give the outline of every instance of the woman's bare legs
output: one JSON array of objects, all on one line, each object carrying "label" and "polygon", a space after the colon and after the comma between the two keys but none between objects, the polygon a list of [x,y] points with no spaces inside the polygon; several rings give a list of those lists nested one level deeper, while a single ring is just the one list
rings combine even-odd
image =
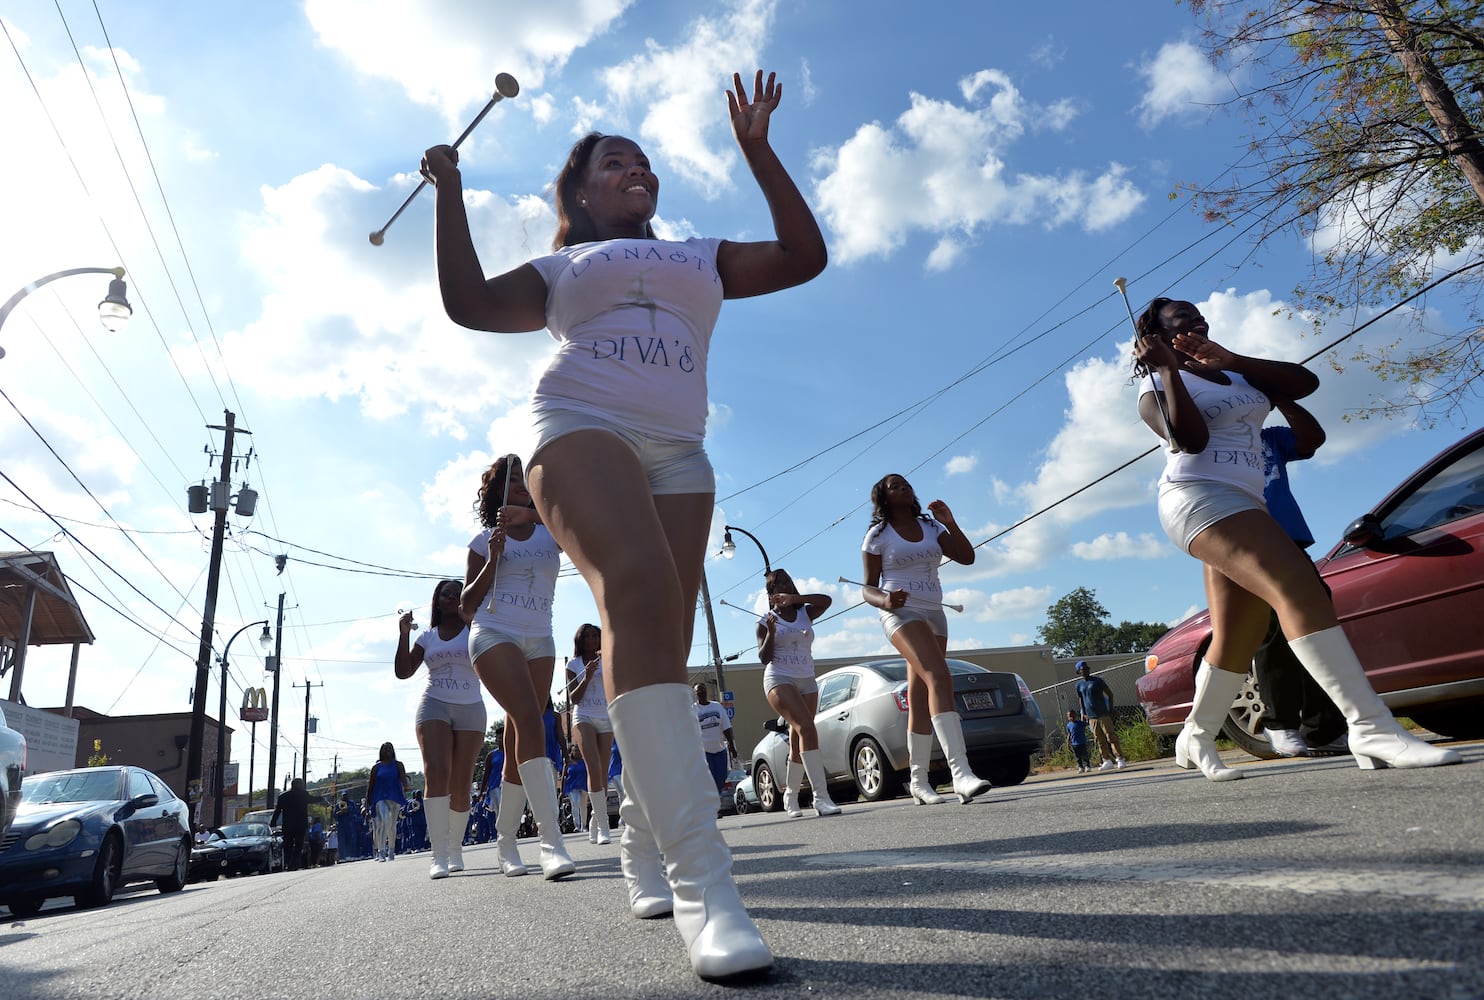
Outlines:
[{"label": "woman's bare legs", "polygon": [[954,710],[952,679],[946,664],[947,639],[934,634],[926,621],[909,621],[891,635],[891,643],[906,660],[908,665],[909,733],[932,734],[931,717]]},{"label": "woman's bare legs", "polygon": [[424,764],[425,774],[425,797],[440,797],[450,795],[450,780],[452,772],[454,734],[448,723],[441,721],[427,721],[417,726],[416,733]]},{"label": "woman's bare legs", "polygon": [[784,683],[777,685],[768,691],[766,696],[770,706],[788,721],[790,729],[791,759],[801,760],[800,752],[820,749],[814,720],[818,702],[818,691],[805,694],[792,684]]}]

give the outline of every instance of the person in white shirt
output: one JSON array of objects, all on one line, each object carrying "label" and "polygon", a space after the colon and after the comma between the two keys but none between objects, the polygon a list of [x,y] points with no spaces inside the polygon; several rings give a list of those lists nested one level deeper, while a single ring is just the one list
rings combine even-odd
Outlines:
[{"label": "person in white shirt", "polygon": [[[612,753],[614,742],[613,729],[609,718],[602,674],[601,631],[596,625],[585,623],[575,632],[573,656],[567,663],[567,693],[572,712],[572,727],[584,761],[607,761]],[[606,770],[601,767],[587,767],[587,793],[594,806],[593,820],[588,826],[589,843],[599,845],[612,843],[606,799]]]},{"label": "person in white shirt", "polygon": [[440,879],[463,869],[462,845],[469,805],[461,790],[470,782],[486,730],[487,718],[479,680],[470,663],[468,627],[460,612],[461,582],[452,579],[439,582],[433,595],[429,627],[409,646],[408,640],[414,625],[411,610],[399,617],[399,638],[393,666],[398,679],[410,679],[422,665],[427,667],[426,685],[415,716],[416,733],[424,760],[425,786],[424,808],[432,857],[429,878]]},{"label": "person in white shirt", "polygon": [[764,581],[771,611],[756,626],[760,662],[765,665],[763,684],[768,704],[788,722],[790,748],[783,789],[784,808],[790,817],[803,816],[799,801],[803,777],[807,775],[813,794],[813,806],[819,816],[836,815],[842,810],[829,797],[814,719],[819,699],[812,650],[814,621],[832,605],[832,598],[823,594],[801,595],[788,572],[780,568],[770,570]]},{"label": "person in white shirt", "polygon": [[916,804],[939,804],[945,801],[928,781],[934,733],[948,761],[954,792],[965,805],[992,785],[974,774],[967,757],[961,719],[955,707],[953,680],[946,661],[947,625],[937,567],[944,556],[967,566],[975,562],[975,550],[942,500],[929,502],[927,517],[911,485],[901,475],[887,474],[871,488],[872,521],[862,545],[865,576],[864,601],[879,609],[882,626],[891,644],[904,656],[908,666],[908,744],[910,775],[909,791]]},{"label": "person in white shirt", "polygon": [[722,704],[710,700],[704,682],[698,682],[692,687],[696,702],[696,712],[702,739],[702,746],[712,778],[719,794],[724,786],[733,760],[738,756],[734,741],[730,718]]},{"label": "person in white shirt", "polygon": [[558,225],[553,253],[487,279],[472,243],[456,151],[446,144],[426,150],[422,174],[436,185],[436,251],[440,290],[448,317],[471,329],[510,333],[548,329],[559,347],[532,394],[537,433],[530,480],[542,517],[593,591],[604,627],[605,684],[614,734],[625,758],[622,857],[632,900],[638,881],[671,883],[674,920],[696,974],[709,980],[761,973],[772,967],[772,953],[746,911],[731,874],[731,854],[716,825],[715,795],[707,773],[686,678],[686,664],[714,504],[715,478],[704,448],[707,401],[705,372],[711,338],[722,301],[770,293],[808,282],[826,267],[827,248],[810,208],[768,142],[771,121],[783,89],[758,71],[750,95],[739,74],[726,94],[733,134],[769,209],[773,237],[749,242],[710,238],[659,239],[653,226],[660,184],[643,149],[626,137],[592,133],[575,143],[554,185]]},{"label": "person in white shirt", "polygon": [[1209,326],[1195,305],[1186,301],[1156,297],[1136,321],[1135,368],[1142,377],[1137,408],[1144,423],[1171,446],[1159,485],[1158,514],[1170,541],[1202,562],[1213,636],[1199,669],[1191,711],[1176,743],[1176,764],[1185,768],[1198,767],[1210,781],[1240,779],[1241,771],[1224,766],[1214,744],[1266,632],[1272,608],[1293,653],[1347,718],[1349,748],[1361,768],[1431,766],[1460,762],[1457,752],[1433,746],[1408,734],[1375,692],[1338,621],[1333,604],[1307,558],[1268,511],[1264,496],[1265,475],[1260,433],[1274,397],[1296,401],[1317,389],[1319,378],[1298,364],[1237,355],[1209,339]]}]

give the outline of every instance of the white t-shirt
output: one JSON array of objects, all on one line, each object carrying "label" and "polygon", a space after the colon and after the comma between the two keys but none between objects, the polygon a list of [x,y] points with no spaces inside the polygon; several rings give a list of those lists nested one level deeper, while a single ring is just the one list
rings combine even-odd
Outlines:
[{"label": "white t-shirt", "polygon": [[720,752],[726,749],[724,733],[730,726],[730,721],[723,705],[713,701],[704,705],[696,704],[696,710],[701,733],[703,751],[709,754]]},{"label": "white t-shirt", "polygon": [[777,674],[784,677],[811,678],[815,676],[815,667],[812,655],[812,644],[814,637],[813,622],[804,606],[796,606],[796,617],[793,623],[782,617],[776,617],[773,645],[773,657],[768,667]]},{"label": "white t-shirt", "polygon": [[[1261,434],[1263,424],[1272,407],[1268,398],[1237,373],[1228,372],[1232,385],[1221,385],[1181,370],[1181,377],[1193,401],[1206,420],[1209,436],[1207,447],[1198,454],[1168,453],[1160,483],[1214,480],[1233,485],[1263,502],[1265,481]],[[1163,384],[1157,372],[1151,372],[1141,381],[1139,393],[1163,391]]]},{"label": "white t-shirt", "polygon": [[471,665],[468,644],[468,628],[461,629],[452,639],[444,640],[435,628],[422,631],[413,644],[422,647],[423,663],[427,670],[426,694],[442,702],[454,704],[474,704],[482,701],[481,684]]},{"label": "white t-shirt", "polygon": [[[597,666],[581,700],[573,705],[575,714],[584,718],[596,720],[604,720],[608,718],[606,695],[604,688],[602,659],[598,657]],[[580,679],[586,668],[581,658],[574,658],[567,661],[567,671],[569,675],[569,691],[572,679]]]},{"label": "white t-shirt", "polygon": [[[489,594],[480,602],[472,624],[481,627],[491,627],[515,636],[534,637],[550,635],[552,627],[552,603],[560,561],[560,548],[544,525],[536,524],[529,538],[523,541],[507,535],[493,587],[497,611],[489,611],[490,599]],[[470,550],[488,559],[491,530],[487,529],[475,535],[469,544]]]},{"label": "white t-shirt", "polygon": [[641,432],[662,438],[701,441],[708,409],[706,372],[710,338],[723,300],[723,285],[714,265],[720,240],[692,238],[683,242],[624,239],[581,244],[529,261],[547,283],[547,328],[561,346],[532,392],[532,410],[539,415],[553,408],[602,416]]},{"label": "white t-shirt", "polygon": [[879,589],[887,591],[906,590],[916,604],[936,604],[942,602],[942,593],[938,572],[943,553],[938,539],[949,529],[930,517],[918,519],[924,535],[920,541],[908,542],[887,521],[874,525],[868,530],[862,545],[862,552],[882,557],[882,575]]}]

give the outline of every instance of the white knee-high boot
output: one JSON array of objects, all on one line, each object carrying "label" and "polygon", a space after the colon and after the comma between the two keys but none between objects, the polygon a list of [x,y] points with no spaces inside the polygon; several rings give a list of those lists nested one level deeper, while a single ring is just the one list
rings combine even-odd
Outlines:
[{"label": "white knee-high boot", "polygon": [[943,804],[946,800],[934,790],[929,778],[933,739],[933,733],[921,734],[908,731],[908,744],[910,772],[909,792],[915,803],[929,805]]},{"label": "white knee-high boot", "polygon": [[497,837],[497,855],[499,866],[503,874],[509,877],[522,876],[528,874],[528,868],[523,864],[518,847],[518,831],[523,818],[526,801],[526,793],[523,785],[507,781],[502,786],[495,826]]},{"label": "white knee-high boot", "polygon": [[640,919],[649,919],[670,914],[673,909],[673,894],[665,874],[661,854],[641,810],[631,797],[625,796],[620,807],[623,830],[620,839],[621,868],[628,890],[631,912]]},{"label": "white knee-high boot", "polygon": [[593,803],[593,813],[589,833],[589,839],[592,844],[605,845],[611,843],[611,833],[606,790],[600,792],[589,790],[589,796]]},{"label": "white knee-high boot", "polygon": [[783,791],[783,809],[790,817],[800,817],[804,814],[799,803],[802,781],[805,773],[802,763],[789,758],[786,765],[785,780]]},{"label": "white knee-high boot", "polygon": [[813,806],[819,816],[838,815],[842,811],[829,797],[826,780],[826,774],[822,761],[821,750],[802,750],[802,766],[807,775],[813,794]]},{"label": "white knee-high boot", "polygon": [[448,877],[447,843],[450,808],[450,796],[437,796],[424,798],[423,809],[427,825],[427,831],[432,857],[429,874],[431,879],[439,879]]},{"label": "white knee-high boot", "polygon": [[718,979],[768,970],[773,956],[746,911],[731,875],[732,856],[716,825],[717,794],[701,748],[700,732],[690,688],[679,682],[642,687],[618,696],[608,708],[615,735],[624,753],[624,785],[665,859],[676,927],[682,935],[693,970],[704,979]]},{"label": "white knee-high boot", "polygon": [[468,827],[469,811],[455,811],[450,805],[447,847],[448,869],[449,873],[464,871],[464,866],[462,850],[464,840]]},{"label": "white knee-high boot", "polygon": [[1187,720],[1176,740],[1175,749],[1175,763],[1182,768],[1198,767],[1210,781],[1236,780],[1243,777],[1242,772],[1225,766],[1220,758],[1214,743],[1246,678],[1246,674],[1222,670],[1204,659],[1195,677],[1195,695]]},{"label": "white knee-high boot", "polygon": [[1308,672],[1331,698],[1347,719],[1349,748],[1361,769],[1428,767],[1462,762],[1458,752],[1435,746],[1411,736],[1398,722],[1371,686],[1341,627],[1337,626],[1289,641],[1289,646]]},{"label": "white knee-high boot", "polygon": [[974,797],[989,791],[992,787],[990,782],[978,777],[972,770],[967,757],[961,719],[956,710],[932,716],[931,722],[950,768],[954,791],[964,804],[971,802]]},{"label": "white knee-high boot", "polygon": [[540,861],[544,877],[548,880],[560,879],[575,873],[576,868],[566,849],[560,827],[558,806],[555,791],[555,777],[553,765],[549,758],[543,756],[520,764],[517,769],[520,774],[532,812],[537,824],[540,843]]}]

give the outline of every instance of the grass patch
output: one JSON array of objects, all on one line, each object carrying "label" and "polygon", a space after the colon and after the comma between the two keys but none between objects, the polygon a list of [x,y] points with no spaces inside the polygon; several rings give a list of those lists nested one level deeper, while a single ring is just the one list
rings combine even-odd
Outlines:
[{"label": "grass patch", "polygon": [[[1119,744],[1125,755],[1125,759],[1131,762],[1157,759],[1173,755],[1172,743],[1154,733],[1143,715],[1139,714],[1136,718],[1120,719],[1115,728]],[[1051,754],[1039,755],[1033,769],[1033,773],[1047,773],[1076,768],[1077,764],[1075,755],[1070,744],[1064,740]],[[1094,736],[1089,731],[1089,746],[1093,766],[1098,767],[1100,760]]]}]

